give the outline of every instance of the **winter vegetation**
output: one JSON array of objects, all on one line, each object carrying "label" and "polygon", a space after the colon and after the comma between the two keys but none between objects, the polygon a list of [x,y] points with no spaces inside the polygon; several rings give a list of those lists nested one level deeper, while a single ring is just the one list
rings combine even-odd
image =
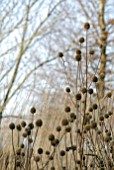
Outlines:
[{"label": "winter vegetation", "polygon": [[113,0],[96,0],[92,1],[84,0],[29,0],[25,1],[9,0],[2,0],[0,10],[0,44],[1,48],[0,53],[0,69],[1,73],[0,78],[0,141],[0,170],[92,170],[114,170],[114,66],[114,13],[113,8],[114,4]]}]

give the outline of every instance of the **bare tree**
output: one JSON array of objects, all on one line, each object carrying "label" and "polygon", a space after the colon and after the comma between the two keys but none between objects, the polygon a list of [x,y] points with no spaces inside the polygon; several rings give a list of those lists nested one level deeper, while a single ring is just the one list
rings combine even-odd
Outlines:
[{"label": "bare tree", "polygon": [[[113,71],[112,67],[113,63],[113,50],[112,46],[113,42],[113,29],[114,31],[113,19],[111,15],[109,15],[113,5],[113,1],[85,1],[80,0],[76,1],[75,0],[69,1],[54,1],[48,0],[50,1],[32,1],[16,3],[12,1],[10,9],[6,10],[8,5],[2,5],[5,7],[1,10],[6,12],[2,18],[1,27],[1,38],[1,46],[2,50],[0,59],[2,64],[1,69],[2,72],[1,77],[2,92],[1,97],[1,114],[11,100],[16,101],[13,106],[13,112],[18,108],[24,110],[28,102],[28,108],[33,102],[38,95],[44,93],[43,89],[48,91],[50,87],[55,93],[62,79],[63,86],[58,88],[64,88],[62,87],[70,82],[70,86],[74,80],[75,75],[77,66],[75,63],[75,53],[76,49],[80,48],[79,39],[81,37],[85,37],[83,26],[84,22],[90,22],[91,28],[88,33],[88,52],[94,48],[95,54],[89,57],[89,69],[91,69],[91,74],[89,78],[94,74],[99,75],[100,85],[102,82],[104,87],[102,91],[101,98],[104,94],[104,90],[113,85],[112,73]],[[64,52],[64,61],[55,62],[57,54],[60,51]],[[16,106],[21,104],[22,100],[24,101],[21,108]],[[7,48],[3,48],[7,41]],[[85,43],[82,47],[85,48]],[[84,51],[83,52],[83,56],[85,56]],[[40,71],[37,70],[41,67]],[[62,71],[64,66],[64,72]],[[97,73],[95,68],[99,67],[97,68]],[[42,66],[47,63],[44,67]],[[12,113],[11,106],[10,108]],[[109,72],[109,76],[107,76]],[[16,17],[13,19],[11,18]]]},{"label": "bare tree", "polygon": [[[63,1],[63,0],[53,2],[49,1],[41,1],[43,0],[37,1],[36,0],[32,1],[30,0],[25,2],[5,1],[2,2],[0,21],[1,25],[1,35],[0,39],[1,51],[0,57],[1,63],[1,75],[0,79],[2,87],[1,97],[0,116],[2,116],[2,114],[8,103],[11,99],[18,91],[23,85],[26,80],[33,74],[35,70],[47,63],[50,62],[56,58],[50,59],[45,59],[41,61],[36,61],[35,59],[33,64],[32,62],[34,57],[32,53],[32,48],[36,49],[35,48],[35,43],[39,44],[40,40],[44,38],[46,35],[50,34],[56,21],[56,18],[60,16],[55,15],[58,8]],[[31,51],[31,57],[30,54],[30,49]]]}]

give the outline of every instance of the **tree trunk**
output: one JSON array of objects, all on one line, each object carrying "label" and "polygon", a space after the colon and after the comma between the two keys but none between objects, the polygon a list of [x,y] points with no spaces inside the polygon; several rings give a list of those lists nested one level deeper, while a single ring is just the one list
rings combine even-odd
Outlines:
[{"label": "tree trunk", "polygon": [[101,31],[101,47],[100,45],[101,50],[101,54],[100,58],[101,58],[100,64],[99,77],[99,97],[102,98],[104,97],[105,89],[105,84],[106,68],[106,60],[107,62],[106,53],[107,41],[107,37],[108,33],[106,31],[106,26],[104,18],[105,10],[106,0],[100,0],[100,4],[99,17],[99,23]]}]

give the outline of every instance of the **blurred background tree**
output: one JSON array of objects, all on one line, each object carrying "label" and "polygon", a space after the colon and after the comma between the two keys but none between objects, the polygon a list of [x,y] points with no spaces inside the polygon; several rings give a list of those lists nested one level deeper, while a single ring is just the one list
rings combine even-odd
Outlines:
[{"label": "blurred background tree", "polygon": [[[111,89],[113,90],[114,82],[113,74],[114,72],[113,66],[114,62],[114,51],[113,47],[114,41],[114,15],[113,8],[114,4],[113,0],[99,0],[101,1],[93,0],[76,0],[78,1],[72,0],[29,0],[24,2],[22,1],[12,0],[10,1],[1,1],[0,14],[1,12],[0,21],[0,44],[1,48],[0,53],[0,68],[1,72],[0,79],[1,84],[0,87],[1,91],[0,98],[0,116],[7,115],[17,115],[26,114],[32,105],[36,106],[40,112],[46,112],[50,107],[57,108],[63,108],[64,90],[67,85],[74,89],[74,82],[78,87],[76,76],[76,71],[78,66],[75,60],[75,51],[80,48],[79,39],[86,36],[83,26],[84,22],[89,22],[91,28],[88,32],[88,53],[92,50],[94,50],[93,54],[89,56],[88,68],[91,72],[88,78],[91,79],[94,74],[99,77],[99,93],[101,99],[104,95],[106,90]],[[84,41],[82,46],[83,60],[85,60],[85,50],[86,46]],[[63,60],[57,57],[60,50],[64,55]],[[81,66],[85,68],[85,65]],[[83,74],[85,76],[84,71]]]}]

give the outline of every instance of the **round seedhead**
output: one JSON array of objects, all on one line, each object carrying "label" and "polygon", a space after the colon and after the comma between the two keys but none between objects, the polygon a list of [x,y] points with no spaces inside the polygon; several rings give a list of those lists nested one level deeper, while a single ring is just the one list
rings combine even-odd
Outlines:
[{"label": "round seedhead", "polygon": [[68,119],[63,119],[62,121],[62,125],[65,126],[67,126],[69,124]]},{"label": "round seedhead", "polygon": [[58,55],[59,58],[61,58],[65,55],[61,52],[59,52]]},{"label": "round seedhead", "polygon": [[15,128],[15,124],[13,122],[9,124],[9,128],[12,130],[16,129]]},{"label": "round seedhead", "polygon": [[70,116],[70,118],[75,120],[76,118],[76,114],[75,113],[71,113]]},{"label": "round seedhead", "polygon": [[37,149],[38,154],[43,154],[43,149],[42,148],[38,148],[38,151]]},{"label": "round seedhead", "polygon": [[98,80],[98,79],[95,75],[92,80],[92,81],[96,83]]},{"label": "round seedhead", "polygon": [[81,51],[82,50],[78,49],[76,50],[76,54],[77,54],[81,55]]},{"label": "round seedhead", "polygon": [[75,58],[77,62],[78,60],[78,62],[81,61],[82,57],[81,58],[81,54],[77,54]]},{"label": "round seedhead", "polygon": [[46,155],[50,155],[50,151],[47,150],[45,153]]},{"label": "round seedhead", "polygon": [[67,113],[71,111],[71,109],[68,105],[65,109],[65,113],[66,111]]},{"label": "round seedhead", "polygon": [[81,91],[84,95],[87,91],[87,90],[84,86],[82,89],[81,87]]},{"label": "round seedhead", "polygon": [[31,114],[35,114],[36,112],[36,108],[34,107],[33,106],[30,110]]},{"label": "round seedhead", "polygon": [[60,132],[61,130],[61,126],[57,126],[56,129],[56,131]]},{"label": "round seedhead", "polygon": [[98,108],[97,104],[93,104],[93,110],[96,110]]},{"label": "round seedhead", "polygon": [[65,151],[63,150],[60,151],[60,156],[63,156],[61,157],[65,156]]},{"label": "round seedhead", "polygon": [[96,129],[97,127],[97,123],[94,121],[91,122],[91,127],[92,129]]},{"label": "round seedhead", "polygon": [[36,126],[39,127],[41,127],[43,125],[43,121],[40,119],[39,118],[36,122]]},{"label": "round seedhead", "polygon": [[24,121],[23,122],[22,120],[21,125],[23,128],[26,126],[26,122]]},{"label": "round seedhead", "polygon": [[48,138],[50,140],[48,141],[53,141],[55,138],[56,137],[52,134],[50,134]]},{"label": "round seedhead", "polygon": [[70,91],[70,87],[66,87],[66,92],[69,93],[70,93],[71,89]]},{"label": "round seedhead", "polygon": [[88,30],[89,28],[90,30],[90,25],[87,21],[84,25],[84,29]]},{"label": "round seedhead", "polygon": [[71,127],[69,126],[67,127],[65,128],[67,129],[65,129],[68,134],[71,130]]},{"label": "round seedhead", "polygon": [[80,43],[84,43],[85,40],[84,37],[80,37],[79,41]]},{"label": "round seedhead", "polygon": [[36,155],[38,156],[34,156],[34,160],[35,162],[39,162],[40,160],[40,156]]},{"label": "round seedhead", "polygon": [[94,55],[95,51],[94,50],[90,50],[89,53],[90,55]]},{"label": "round seedhead", "polygon": [[88,92],[90,95],[93,94],[93,89],[91,88],[87,90],[89,91]]},{"label": "round seedhead", "polygon": [[22,125],[18,124],[17,123],[16,128],[18,131],[21,131],[21,126]]},{"label": "round seedhead", "polygon": [[76,96],[76,100],[81,100],[81,96],[82,97],[80,93],[77,93]]},{"label": "round seedhead", "polygon": [[111,98],[112,94],[111,92],[108,92],[107,95],[108,98]]},{"label": "round seedhead", "polygon": [[28,124],[28,128],[29,126],[31,130],[34,129],[34,124],[32,122]]}]

